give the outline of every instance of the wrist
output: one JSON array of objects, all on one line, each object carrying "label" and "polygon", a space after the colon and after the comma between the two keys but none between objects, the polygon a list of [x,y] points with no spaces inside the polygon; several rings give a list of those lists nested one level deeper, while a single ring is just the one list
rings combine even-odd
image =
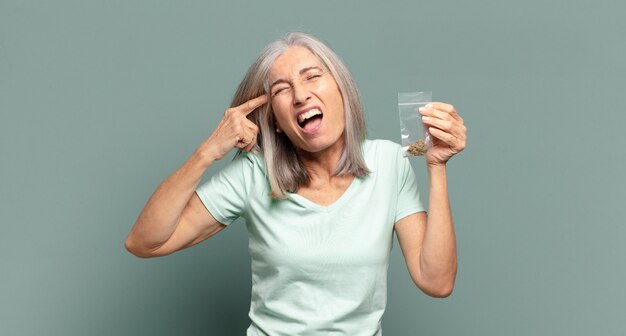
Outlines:
[{"label": "wrist", "polygon": [[445,171],[447,167],[447,163],[427,163],[427,168],[429,172],[432,171]]},{"label": "wrist", "polygon": [[431,185],[446,181],[447,179],[447,171],[446,164],[429,164],[427,168]]},{"label": "wrist", "polygon": [[447,173],[445,164],[438,164],[436,165],[429,165],[428,168],[429,181],[431,196],[440,191],[446,192],[447,188]]},{"label": "wrist", "polygon": [[201,165],[202,167],[207,168],[214,162],[220,160],[215,153],[216,152],[211,145],[205,142],[199,146],[193,154],[191,160],[197,164]]}]

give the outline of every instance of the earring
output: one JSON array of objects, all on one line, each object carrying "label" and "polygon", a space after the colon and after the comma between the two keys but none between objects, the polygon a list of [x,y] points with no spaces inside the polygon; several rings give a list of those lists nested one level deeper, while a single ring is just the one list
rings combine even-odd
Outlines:
[{"label": "earring", "polygon": [[282,131],[279,126],[277,121],[275,121],[276,131],[276,133],[282,133]]}]

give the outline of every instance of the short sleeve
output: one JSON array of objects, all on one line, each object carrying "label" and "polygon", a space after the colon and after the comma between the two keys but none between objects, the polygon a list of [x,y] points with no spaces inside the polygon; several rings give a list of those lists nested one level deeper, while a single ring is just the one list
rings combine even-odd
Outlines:
[{"label": "short sleeve", "polygon": [[243,153],[230,162],[227,166],[196,188],[196,192],[202,202],[214,218],[224,225],[229,225],[243,214],[246,208],[247,202],[247,195],[249,195],[255,168],[254,161],[251,154],[247,153]]},{"label": "short sleeve", "polygon": [[395,220],[396,222],[409,215],[426,210],[421,200],[414,171],[410,163],[408,158],[403,156],[399,150],[398,152],[397,158],[398,185],[398,193]]}]

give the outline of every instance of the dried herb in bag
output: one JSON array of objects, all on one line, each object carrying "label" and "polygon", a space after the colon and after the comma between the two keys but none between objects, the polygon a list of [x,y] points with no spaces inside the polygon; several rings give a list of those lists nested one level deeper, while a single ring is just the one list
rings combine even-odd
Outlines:
[{"label": "dried herb in bag", "polygon": [[399,112],[401,137],[403,154],[405,157],[412,156],[423,156],[432,145],[430,135],[423,125],[419,111],[420,107],[424,106],[432,101],[432,92],[427,91],[421,92],[398,93],[398,106]]}]

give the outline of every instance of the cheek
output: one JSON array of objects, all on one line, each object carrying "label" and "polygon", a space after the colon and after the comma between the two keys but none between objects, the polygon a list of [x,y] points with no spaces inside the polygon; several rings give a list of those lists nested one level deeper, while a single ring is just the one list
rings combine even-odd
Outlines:
[{"label": "cheek", "polygon": [[328,107],[335,111],[334,116],[338,119],[343,119],[344,109],[343,102],[343,98],[338,90],[331,90],[326,97],[327,97],[327,101]]},{"label": "cheek", "polygon": [[278,103],[272,103],[272,105],[271,106],[275,121],[277,121],[282,124],[284,124],[285,120],[284,120],[288,114],[288,112],[285,112],[285,108]]},{"label": "cheek", "polygon": [[334,81],[325,81],[327,82],[320,83],[318,87],[318,92],[323,95],[329,99],[328,103],[333,104],[335,108],[343,107],[343,99],[338,86]]}]

